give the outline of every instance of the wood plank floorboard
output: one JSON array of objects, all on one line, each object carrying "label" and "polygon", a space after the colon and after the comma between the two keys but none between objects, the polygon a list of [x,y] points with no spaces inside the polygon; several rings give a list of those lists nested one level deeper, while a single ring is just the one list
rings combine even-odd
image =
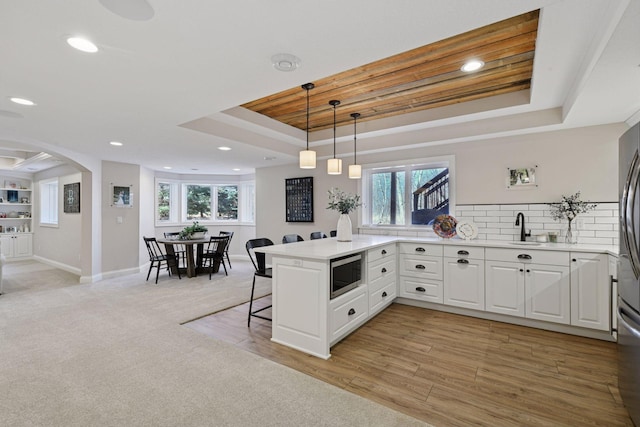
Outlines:
[{"label": "wood plank floorboard", "polygon": [[[252,317],[251,328],[247,327],[248,303],[184,324],[196,331],[254,353],[361,396],[437,426],[633,426],[619,394],[617,382],[616,344],[608,342],[424,309],[398,304],[394,304],[332,348],[330,360],[323,360],[271,342],[271,322]],[[270,304],[270,296],[254,302],[254,309]],[[261,313],[270,318],[271,309]]]}]

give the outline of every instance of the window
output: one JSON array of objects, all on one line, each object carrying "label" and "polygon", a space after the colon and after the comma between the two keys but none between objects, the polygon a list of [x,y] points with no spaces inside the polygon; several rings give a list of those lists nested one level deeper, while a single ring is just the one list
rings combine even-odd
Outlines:
[{"label": "window", "polygon": [[453,192],[454,170],[454,160],[451,155],[443,158],[425,159],[421,160],[419,164],[405,165],[376,165],[366,168],[363,183],[363,195],[368,209],[363,211],[363,225],[413,226],[428,226],[437,215],[450,213],[454,208]]},{"label": "window", "polygon": [[234,185],[229,185],[227,186],[223,186],[217,187],[216,218],[218,220],[238,220],[238,187]]},{"label": "window", "polygon": [[185,219],[195,221],[207,221],[211,220],[212,204],[211,193],[212,185],[198,185],[188,184],[183,186],[185,190],[186,212]]},{"label": "window", "polygon": [[255,182],[244,182],[240,184],[190,183],[159,178],[156,181],[156,226],[175,224],[188,224],[195,221],[206,223],[225,222],[234,222],[253,223],[255,219]]},{"label": "window", "polygon": [[158,181],[156,187],[156,210],[157,208],[156,217],[158,222],[165,223],[178,223],[178,214],[177,216],[178,208],[178,184],[174,182],[164,181]]},{"label": "window", "polygon": [[58,225],[58,178],[41,181],[39,186],[40,190],[40,225]]}]

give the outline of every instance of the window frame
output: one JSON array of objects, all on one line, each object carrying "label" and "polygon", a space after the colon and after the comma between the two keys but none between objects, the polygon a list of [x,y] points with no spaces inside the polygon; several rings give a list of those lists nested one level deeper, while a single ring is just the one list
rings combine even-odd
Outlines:
[{"label": "window frame", "polygon": [[[411,171],[418,169],[437,168],[447,167],[449,170],[449,211],[451,215],[455,212],[456,206],[456,202],[455,155],[446,155],[426,158],[376,163],[363,165],[362,173],[361,188],[362,199],[364,208],[360,210],[359,221],[359,226],[363,228],[373,228],[382,229],[386,228],[396,230],[406,229],[415,230],[431,230],[433,226],[422,224],[411,224],[412,193],[411,190]],[[371,224],[372,217],[373,197],[372,177],[374,173],[384,171],[392,172],[405,171],[405,186],[404,190],[405,202],[405,224]]]}]

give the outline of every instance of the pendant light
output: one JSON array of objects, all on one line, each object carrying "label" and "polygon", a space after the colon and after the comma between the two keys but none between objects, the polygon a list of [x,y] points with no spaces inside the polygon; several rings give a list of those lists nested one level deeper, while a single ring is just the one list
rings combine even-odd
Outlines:
[{"label": "pendant light", "polygon": [[327,167],[327,173],[330,175],[340,175],[342,172],[342,160],[336,158],[336,107],[340,104],[340,100],[332,100],[328,103],[333,106],[334,112],[333,135],[333,139],[334,153],[333,158],[328,160]]},{"label": "pendant light", "polygon": [[357,120],[360,116],[360,113],[352,113],[351,116],[354,120],[354,164],[349,166],[349,179],[360,179],[362,174],[362,169],[361,165],[357,164],[356,154],[357,150],[356,145],[356,124]]},{"label": "pendant light", "polygon": [[315,87],[313,83],[307,83],[300,86],[307,91],[306,118],[306,150],[301,151],[299,155],[299,167],[302,169],[316,169],[316,152],[309,149],[309,91]]}]

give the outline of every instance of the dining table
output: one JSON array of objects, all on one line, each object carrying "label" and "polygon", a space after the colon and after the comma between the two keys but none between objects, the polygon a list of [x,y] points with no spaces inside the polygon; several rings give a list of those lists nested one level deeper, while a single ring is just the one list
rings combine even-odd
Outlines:
[{"label": "dining table", "polygon": [[[171,266],[171,273],[177,273],[176,268],[180,268],[181,275],[184,272],[188,278],[196,277],[199,274],[209,272],[203,265],[203,260],[204,246],[210,242],[210,238],[194,239],[181,239],[160,238],[156,239],[158,243],[164,244],[167,255],[175,257],[177,245],[183,245],[185,250],[186,260],[186,268],[181,268],[175,264]],[[213,272],[217,273],[219,271],[220,261],[216,259],[213,266]],[[221,250],[225,250],[223,246]]]}]

